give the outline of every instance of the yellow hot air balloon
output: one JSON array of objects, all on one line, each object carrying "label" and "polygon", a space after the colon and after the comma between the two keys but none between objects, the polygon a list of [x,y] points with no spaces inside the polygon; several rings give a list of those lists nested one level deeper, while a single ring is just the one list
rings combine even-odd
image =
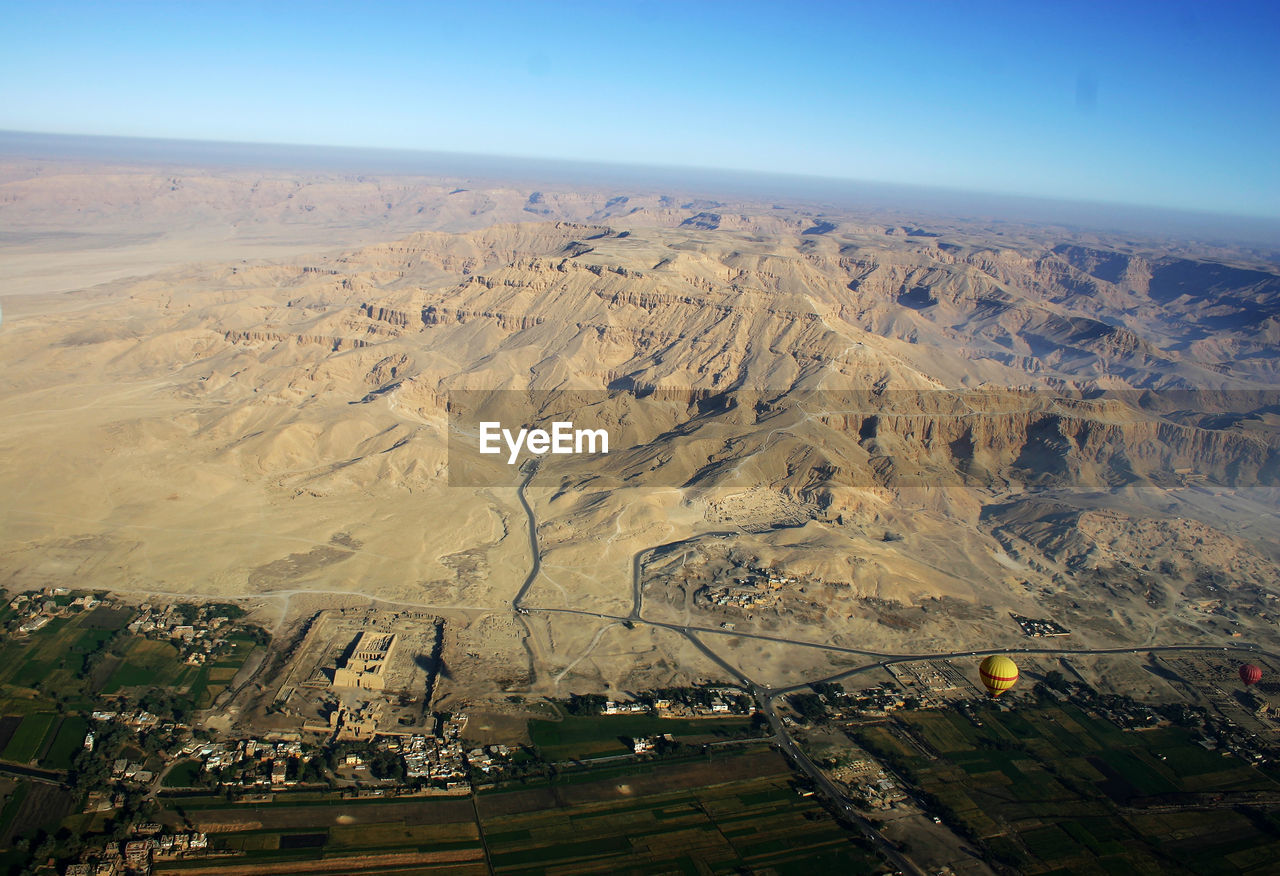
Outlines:
[{"label": "yellow hot air balloon", "polygon": [[992,655],[983,660],[980,666],[980,674],[982,682],[992,697],[996,697],[1012,687],[1020,675],[1017,666],[1009,657],[1001,655]]}]

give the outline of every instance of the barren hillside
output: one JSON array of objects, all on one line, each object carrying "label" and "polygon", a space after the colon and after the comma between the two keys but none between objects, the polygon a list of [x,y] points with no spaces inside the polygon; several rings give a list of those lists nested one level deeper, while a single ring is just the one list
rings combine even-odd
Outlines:
[{"label": "barren hillside", "polygon": [[[738,548],[821,582],[798,609],[734,624],[897,648],[926,641],[977,644],[1006,634],[1003,611],[1035,615],[1115,589],[1097,638],[1141,638],[1188,586],[1273,587],[1279,546],[1273,490],[1280,478],[1275,398],[1280,271],[1236,254],[1096,239],[1045,229],[884,221],[799,206],[727,204],[658,193],[545,192],[431,181],[265,179],[244,175],[97,174],[10,167],[0,188],[0,223],[50,229],[75,214],[103,252],[149,252],[170,267],[82,288],[77,238],[9,240],[0,260],[23,294],[7,295],[0,337],[0,451],[4,456],[0,575],[24,589],[71,577],[82,587],[281,598],[306,591],[358,593],[437,607],[505,611],[530,566],[524,516],[510,483],[449,485],[449,393],[508,390],[593,392],[594,415],[616,424],[628,442],[602,461],[546,462],[529,488],[545,555],[532,602],[623,616],[631,609],[633,553],[725,531]],[[569,678],[620,685],[674,671],[648,630],[590,647],[594,627],[553,619],[534,623],[528,650],[507,636],[512,660],[533,659],[537,685]],[[257,240],[276,257],[183,261],[177,237],[205,241],[221,227],[224,254]],[[27,269],[59,247],[75,255],[64,272]],[[657,601],[677,620],[706,607],[668,594]],[[891,613],[952,605],[916,624]],[[1160,601],[1138,579],[1159,576]],[[142,238],[116,241],[124,223]]]}]

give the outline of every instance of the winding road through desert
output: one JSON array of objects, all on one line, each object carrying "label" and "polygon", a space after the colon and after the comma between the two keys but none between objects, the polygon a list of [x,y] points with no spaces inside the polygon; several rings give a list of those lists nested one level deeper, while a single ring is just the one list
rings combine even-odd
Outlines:
[{"label": "winding road through desert", "polygon": [[[925,872],[882,834],[871,821],[862,815],[848,798],[804,752],[791,735],[776,709],[777,699],[819,683],[837,681],[892,664],[925,660],[970,658],[994,654],[1019,653],[1045,655],[1096,655],[1191,651],[1216,651],[1263,655],[1280,661],[1280,655],[1251,644],[1216,646],[1182,644],[1094,649],[1008,648],[908,654],[883,653],[809,641],[650,620],[643,617],[642,564],[647,553],[687,539],[647,547],[632,555],[632,609],[626,617],[576,609],[527,607],[524,603],[541,570],[542,561],[537,532],[538,523],[525,491],[539,468],[534,460],[523,466],[524,476],[517,489],[517,498],[527,517],[530,552],[530,570],[511,605],[521,621],[533,613],[579,615],[619,623],[643,624],[676,632],[743,686],[752,696],[769,723],[781,752],[820,789],[835,811],[860,830],[884,858],[904,873],[923,876]],[[757,639],[868,657],[870,662],[826,677],[783,687],[773,687],[755,682],[700,638],[701,634]],[[734,534],[726,531],[698,533],[699,538]]]}]

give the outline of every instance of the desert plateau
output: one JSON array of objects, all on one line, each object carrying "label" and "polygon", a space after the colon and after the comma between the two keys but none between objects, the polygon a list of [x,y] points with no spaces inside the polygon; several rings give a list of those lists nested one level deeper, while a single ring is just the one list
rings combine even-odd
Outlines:
[{"label": "desert plateau", "polygon": [[[0,175],[0,224],[36,230],[5,240],[0,383],[0,449],[5,459],[0,574],[21,590],[65,581],[140,598],[203,597],[244,601],[276,634],[304,621],[320,596],[419,608],[444,616],[453,648],[496,654],[522,682],[495,690],[463,670],[439,686],[441,700],[639,689],[724,675],[679,632],[688,625],[756,682],[779,686],[839,672],[842,655],[811,644],[910,653],[1002,647],[1021,636],[1009,614],[1057,616],[1090,646],[1136,646],[1162,635],[1194,643],[1230,624],[1251,641],[1272,634],[1279,539],[1274,508],[1280,477],[1275,387],[1280,273],[1255,250],[947,217],[902,224],[855,208],[723,200],[658,189],[552,189],[474,180],[84,164],[10,161]],[[581,393],[637,437],[598,462],[550,461],[525,483],[526,516],[512,478],[473,486],[449,481],[449,396],[452,391]],[[795,580],[756,605],[716,604],[692,569],[718,563],[768,569]],[[1203,590],[1232,593],[1238,615],[1218,619],[1196,607]],[[533,526],[542,564],[525,589]]]}]

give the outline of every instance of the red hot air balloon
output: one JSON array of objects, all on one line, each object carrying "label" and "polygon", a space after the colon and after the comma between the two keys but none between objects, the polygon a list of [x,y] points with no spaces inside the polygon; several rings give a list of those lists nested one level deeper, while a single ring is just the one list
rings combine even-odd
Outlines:
[{"label": "red hot air balloon", "polygon": [[1242,682],[1246,685],[1253,685],[1259,682],[1262,676],[1262,670],[1256,665],[1246,663],[1239,666],[1239,676]]}]

